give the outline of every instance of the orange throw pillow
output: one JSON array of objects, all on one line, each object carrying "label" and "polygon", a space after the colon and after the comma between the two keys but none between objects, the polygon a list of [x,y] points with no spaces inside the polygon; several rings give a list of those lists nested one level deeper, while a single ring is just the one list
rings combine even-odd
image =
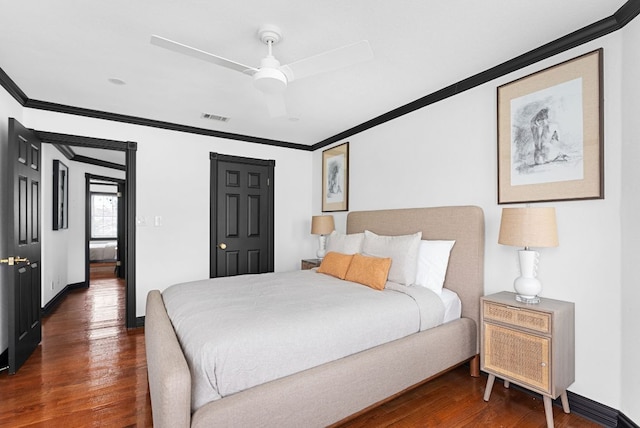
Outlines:
[{"label": "orange throw pillow", "polygon": [[359,254],[355,254],[352,260],[344,279],[365,285],[377,290],[384,290],[392,260],[391,258],[370,257]]},{"label": "orange throw pillow", "polygon": [[325,256],[316,272],[327,274],[344,280],[348,269],[354,255],[350,255],[334,252],[328,252]]}]

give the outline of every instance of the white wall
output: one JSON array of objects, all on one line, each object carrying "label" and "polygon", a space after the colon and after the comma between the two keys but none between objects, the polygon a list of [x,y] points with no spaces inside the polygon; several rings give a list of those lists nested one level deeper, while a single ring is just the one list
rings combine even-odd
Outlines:
[{"label": "white wall", "polygon": [[[311,178],[310,174],[312,154],[308,152],[170,131],[36,110],[25,109],[24,116],[27,126],[41,130],[124,141],[138,142],[137,161],[137,217],[146,219],[146,226],[137,227],[137,274],[136,278],[137,316],[143,316],[146,295],[150,289],[163,289],[174,283],[207,278],[209,274],[209,214],[210,152],[265,159],[275,159],[275,271],[299,269],[300,258],[312,257],[315,250],[313,237],[309,234],[311,213]],[[162,227],[153,227],[155,215],[162,217]],[[80,281],[69,275],[69,281]],[[70,260],[76,257],[70,253]],[[75,202],[69,201],[72,208]]]},{"label": "white wall", "polygon": [[[69,234],[76,226],[73,222],[69,222],[69,229],[53,230],[53,160],[59,160],[70,168],[70,162],[55,148],[49,144],[42,144],[41,168],[41,235],[42,239],[41,243],[42,303],[43,307],[69,284],[68,277],[69,243]],[[69,190],[77,186],[70,184],[75,174],[70,170],[69,180]],[[84,258],[76,262],[83,264]]]},{"label": "white wall", "polygon": [[624,155],[622,159],[622,221],[622,285],[621,308],[622,343],[621,350],[622,363],[621,368],[622,377],[620,410],[635,422],[640,422],[640,368],[635,360],[640,353],[640,335],[637,330],[640,325],[640,313],[638,306],[640,299],[640,286],[638,286],[637,274],[640,263],[640,223],[640,169],[637,164],[640,159],[640,122],[637,117],[640,112],[640,52],[638,48],[640,42],[640,19],[635,19],[623,29],[623,72],[621,82],[625,94],[622,99],[622,150]]},{"label": "white wall", "polygon": [[[23,108],[7,92],[0,88],[0,188],[3,192],[0,195],[0,225],[6,225],[5,213],[6,205],[4,191],[7,185],[6,179],[7,161],[6,156],[8,148],[8,118],[13,117],[22,123],[22,118]],[[8,302],[7,277],[9,270],[5,268],[0,267],[0,353],[7,349],[8,345]],[[6,241],[7,240],[5,227],[0,227],[0,258],[4,258],[8,257]]]},{"label": "white wall", "polygon": [[[350,210],[474,204],[484,208],[486,224],[485,294],[512,289],[513,280],[518,274],[516,248],[498,245],[497,238],[502,207],[497,205],[497,177],[496,86],[604,46],[605,112],[605,200],[544,203],[540,206],[556,206],[560,247],[542,249],[539,276],[543,284],[542,296],[576,302],[576,380],[569,390],[614,408],[620,408],[622,387],[621,357],[622,345],[620,310],[623,295],[621,285],[621,169],[622,153],[621,120],[622,34],[618,32],[502,78],[356,135],[350,137]],[[321,150],[314,153],[314,209],[319,211]],[[640,159],[637,150],[625,159],[631,165],[636,165]],[[336,217],[337,229],[344,229],[344,214]],[[640,402],[637,391],[624,402]],[[628,248],[637,257],[639,249]],[[629,385],[624,393],[632,392]]]}]

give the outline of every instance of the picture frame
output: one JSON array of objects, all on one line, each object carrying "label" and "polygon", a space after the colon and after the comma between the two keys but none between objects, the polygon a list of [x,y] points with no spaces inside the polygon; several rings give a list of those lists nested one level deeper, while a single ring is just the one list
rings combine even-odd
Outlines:
[{"label": "picture frame", "polygon": [[67,166],[59,160],[53,160],[53,230],[68,229],[68,199],[69,171]]},{"label": "picture frame", "polygon": [[327,212],[348,211],[349,185],[349,143],[347,142],[323,151],[322,156],[322,212]]},{"label": "picture frame", "polygon": [[498,157],[498,204],[523,203],[604,198],[603,77],[603,48],[596,50],[497,87]]}]

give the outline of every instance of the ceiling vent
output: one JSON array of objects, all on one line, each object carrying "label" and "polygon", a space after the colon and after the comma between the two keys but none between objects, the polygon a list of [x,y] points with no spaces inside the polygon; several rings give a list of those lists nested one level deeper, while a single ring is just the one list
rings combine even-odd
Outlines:
[{"label": "ceiling vent", "polygon": [[218,121],[223,122],[227,122],[231,119],[228,117],[226,117],[218,115],[207,113],[201,113],[201,118],[205,119]]}]

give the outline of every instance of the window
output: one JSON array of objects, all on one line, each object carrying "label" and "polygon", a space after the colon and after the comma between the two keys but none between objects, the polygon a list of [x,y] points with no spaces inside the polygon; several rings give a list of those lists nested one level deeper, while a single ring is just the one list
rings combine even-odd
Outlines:
[{"label": "window", "polygon": [[91,195],[91,239],[110,238],[117,238],[117,231],[118,219],[117,215],[118,209],[118,198],[117,194],[93,193]]}]

